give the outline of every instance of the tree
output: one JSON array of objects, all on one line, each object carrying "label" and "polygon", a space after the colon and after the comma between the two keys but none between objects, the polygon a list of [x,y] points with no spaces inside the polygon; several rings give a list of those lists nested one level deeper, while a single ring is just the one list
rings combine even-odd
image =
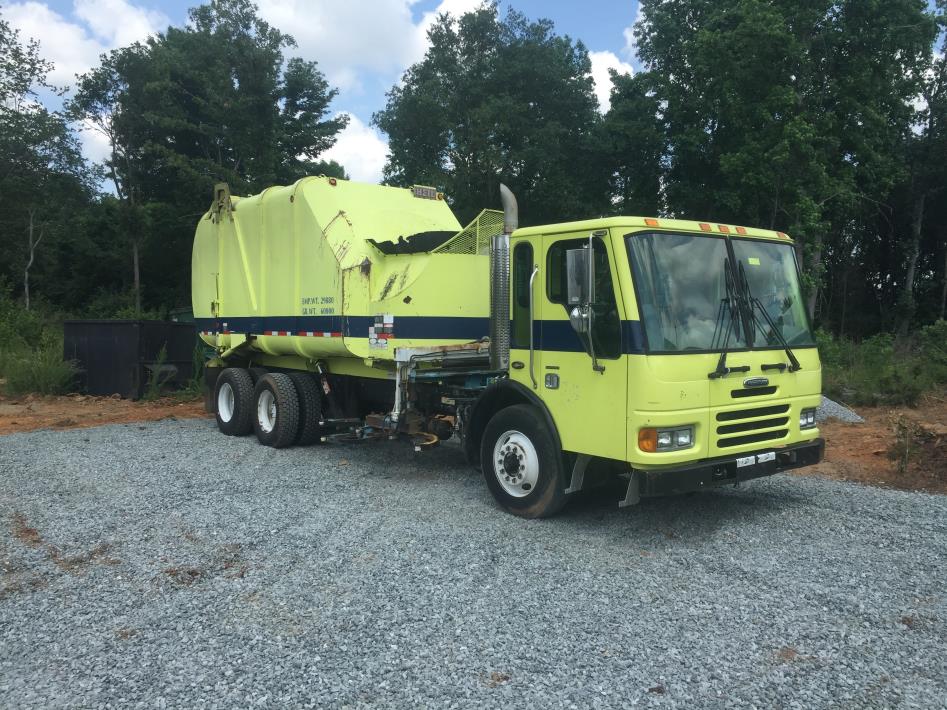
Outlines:
[{"label": "tree", "polygon": [[603,124],[605,162],[610,167],[611,181],[611,197],[616,213],[628,215],[656,215],[663,211],[661,184],[667,147],[667,141],[660,119],[660,103],[653,89],[655,78],[646,72],[632,76],[620,74],[610,70],[612,85],[610,107]]},{"label": "tree", "polygon": [[112,149],[106,164],[123,210],[122,224],[131,249],[136,302],[141,309],[140,271],[147,272],[153,299],[183,300],[186,296],[189,244],[196,218],[205,210],[214,182],[227,181],[236,194],[257,192],[275,183],[295,181],[317,166],[317,157],[335,143],[337,133],[347,124],[347,116],[327,118],[330,103],[335,95],[314,63],[292,58],[284,63],[284,50],[296,46],[293,38],[264,23],[249,0],[217,1],[191,9],[187,27],[169,29],[144,43],[111,51],[92,72],[82,76],[70,108],[73,118],[94,126],[106,136]]},{"label": "tree", "polygon": [[847,247],[843,235],[861,220],[872,219],[880,198],[884,199],[902,176],[898,150],[911,126],[910,101],[917,92],[919,71],[930,52],[934,26],[921,0],[871,0],[855,3],[820,0],[672,0],[642,0],[643,21],[636,30],[640,54],[657,80],[657,96],[667,104],[663,112],[669,143],[669,168],[665,183],[670,207],[677,215],[753,224],[789,232],[803,242],[810,283],[809,310],[814,312],[823,277],[826,254]]},{"label": "tree", "polygon": [[391,155],[385,170],[386,183],[401,185],[419,183],[435,185],[446,193],[463,221],[474,217],[481,208],[496,203],[499,180],[506,182],[521,198],[523,223],[557,221],[599,214],[608,209],[608,168],[603,165],[596,127],[600,121],[590,73],[591,65],[583,44],[556,34],[549,20],[531,21],[511,10],[501,22],[496,4],[489,4],[457,18],[442,14],[428,32],[430,45],[423,60],[406,70],[402,83],[388,91],[386,107],[374,115],[372,122],[388,134]]},{"label": "tree", "polygon": [[88,200],[91,193],[91,181],[77,141],[61,113],[48,111],[39,101],[38,90],[62,93],[46,80],[52,65],[40,56],[38,44],[33,39],[22,45],[18,33],[0,18],[0,158],[1,230],[9,235],[3,240],[24,244],[22,263],[23,300],[26,310],[31,308],[31,276],[42,242],[62,235],[70,213],[77,204]]}]

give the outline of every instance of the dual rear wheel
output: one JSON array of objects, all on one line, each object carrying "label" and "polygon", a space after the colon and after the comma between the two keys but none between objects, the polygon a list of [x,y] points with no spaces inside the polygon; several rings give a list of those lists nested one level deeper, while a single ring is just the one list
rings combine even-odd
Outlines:
[{"label": "dual rear wheel", "polygon": [[293,445],[310,445],[321,440],[322,431],[320,422],[322,417],[320,391],[313,376],[307,373],[269,373],[261,369],[226,368],[218,377],[214,396],[217,423],[221,433],[239,437],[254,432],[261,443],[278,449]]}]

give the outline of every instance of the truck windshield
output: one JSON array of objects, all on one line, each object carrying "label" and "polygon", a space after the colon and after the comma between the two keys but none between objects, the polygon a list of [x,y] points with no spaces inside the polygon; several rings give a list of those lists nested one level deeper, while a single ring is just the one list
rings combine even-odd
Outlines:
[{"label": "truck windshield", "polygon": [[[794,250],[791,245],[748,239],[732,239],[733,250],[739,270],[741,266],[752,295],[768,313],[769,319],[780,331],[783,339],[789,346],[810,346],[814,343],[800,289]],[[764,320],[763,324],[758,322],[753,339],[754,347],[781,347],[779,335]]]},{"label": "truck windshield", "polygon": [[649,350],[653,352],[703,351],[722,348],[725,333],[730,330],[728,348],[746,348],[747,344],[743,330],[739,325],[739,317],[728,303],[725,266],[729,258],[725,238],[687,234],[661,233],[631,234],[627,239],[638,295],[638,304]]},{"label": "truck windshield", "polygon": [[[745,332],[735,303],[727,296],[726,265],[730,257],[725,236],[663,233],[630,234],[626,240],[634,276],[640,314],[649,352],[718,351],[725,347],[731,350],[751,347],[766,348],[780,347],[778,336],[758,324],[750,335]],[[812,345],[812,340],[800,294],[792,245],[749,240],[731,240],[738,266],[742,265],[751,291],[767,311],[790,345]],[[745,322],[754,323],[749,313]]]}]

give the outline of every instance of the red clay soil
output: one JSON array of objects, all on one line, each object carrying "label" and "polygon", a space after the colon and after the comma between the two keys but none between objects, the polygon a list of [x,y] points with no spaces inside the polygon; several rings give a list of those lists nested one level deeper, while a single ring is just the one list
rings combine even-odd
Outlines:
[{"label": "red clay soil", "polygon": [[43,429],[57,430],[90,427],[108,424],[159,420],[169,418],[201,418],[210,416],[205,411],[201,400],[182,401],[172,398],[165,398],[149,402],[124,400],[117,397],[96,397],[80,395],[54,396],[27,395],[19,398],[0,396],[0,435]]},{"label": "red clay soil", "polygon": [[821,424],[820,428],[826,441],[826,458],[820,465],[797,470],[798,475],[817,475],[900,489],[947,493],[947,393],[928,394],[916,408],[901,407],[887,408],[855,408],[865,420],[865,424],[852,424],[831,420]]},{"label": "red clay soil", "polygon": [[[826,460],[817,466],[797,470],[798,475],[817,475],[903,489],[947,493],[947,393],[930,394],[915,408],[858,408],[858,413],[866,419],[865,424],[850,424],[831,420],[821,425],[822,434],[826,439]],[[57,430],[97,426],[105,424],[161,420],[168,418],[208,418],[201,400],[181,401],[170,397],[150,402],[135,402],[118,398],[71,395],[58,397],[29,395],[21,398],[0,397],[0,435],[45,428]]]}]

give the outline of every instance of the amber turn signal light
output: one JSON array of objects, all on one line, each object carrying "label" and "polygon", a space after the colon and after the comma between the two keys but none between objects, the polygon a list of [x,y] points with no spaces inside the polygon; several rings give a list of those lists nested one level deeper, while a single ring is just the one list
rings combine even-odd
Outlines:
[{"label": "amber turn signal light", "polygon": [[653,428],[645,428],[638,431],[638,445],[640,450],[647,452],[657,452],[657,430]]}]

